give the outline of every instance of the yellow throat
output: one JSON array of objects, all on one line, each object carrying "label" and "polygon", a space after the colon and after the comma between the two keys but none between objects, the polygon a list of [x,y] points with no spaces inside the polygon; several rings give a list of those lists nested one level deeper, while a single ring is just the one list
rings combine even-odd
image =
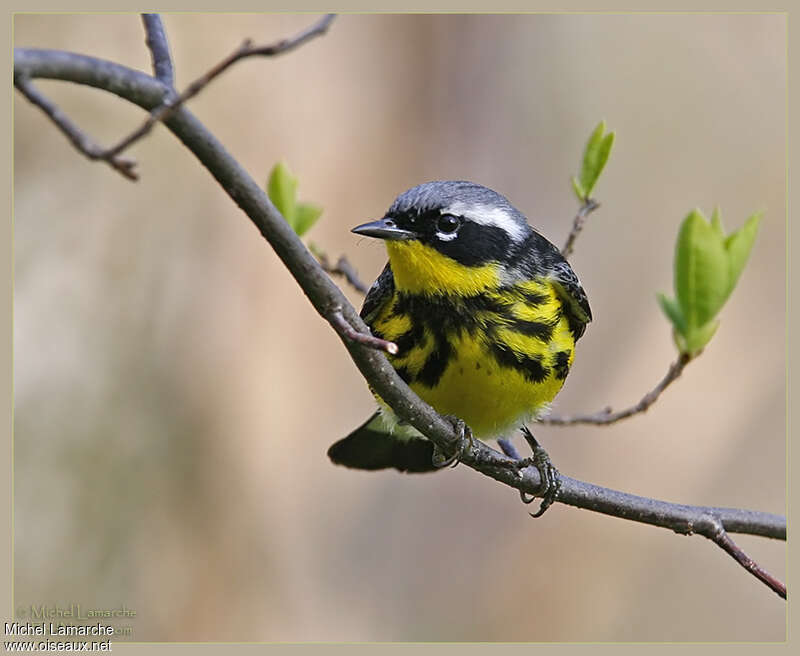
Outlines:
[{"label": "yellow throat", "polygon": [[417,241],[387,241],[386,246],[397,289],[413,294],[451,294],[465,296],[475,295],[487,289],[497,288],[500,283],[498,264],[490,263],[475,267],[467,267],[429,247]]}]

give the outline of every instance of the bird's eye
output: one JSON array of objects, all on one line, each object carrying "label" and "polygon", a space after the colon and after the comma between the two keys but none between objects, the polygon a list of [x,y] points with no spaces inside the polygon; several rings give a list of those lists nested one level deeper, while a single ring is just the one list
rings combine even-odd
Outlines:
[{"label": "bird's eye", "polygon": [[452,234],[456,232],[461,225],[462,221],[459,217],[449,214],[443,214],[438,218],[436,226],[438,232],[444,234]]}]

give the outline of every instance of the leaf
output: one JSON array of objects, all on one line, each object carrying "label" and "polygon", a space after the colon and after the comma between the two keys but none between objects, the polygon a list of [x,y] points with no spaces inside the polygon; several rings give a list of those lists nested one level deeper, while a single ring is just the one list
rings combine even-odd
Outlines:
[{"label": "leaf", "polygon": [[694,358],[711,340],[719,326],[719,320],[711,321],[701,326],[690,329],[688,334],[685,338],[685,345],[682,351],[687,353]]},{"label": "leaf", "polygon": [[728,236],[724,244],[729,262],[729,281],[728,296],[733,291],[747,261],[756,237],[762,214],[761,212],[751,215],[746,221],[742,228]]},{"label": "leaf", "polygon": [[595,182],[599,177],[607,162],[615,140],[615,133],[610,131],[603,139],[600,146],[598,154],[597,170],[595,176]]},{"label": "leaf", "polygon": [[284,162],[280,162],[273,167],[267,185],[267,191],[269,198],[298,236],[305,234],[314,224],[318,219],[323,211],[322,207],[309,203],[297,203],[296,194],[298,182],[297,178],[293,176]]},{"label": "leaf", "polygon": [[582,203],[586,201],[587,195],[577,178],[574,175],[571,179],[573,189],[578,199]]},{"label": "leaf", "polygon": [[688,353],[690,352],[687,345],[687,341],[685,335],[681,334],[675,329],[673,329],[673,339],[679,353]]},{"label": "leaf", "polygon": [[584,190],[583,200],[587,199],[591,194],[598,179],[608,160],[615,136],[614,131],[604,135],[606,126],[605,121],[601,121],[594,130],[587,143],[583,158],[580,177],[580,187]]},{"label": "leaf", "polygon": [[580,176],[580,183],[586,194],[590,193],[596,179],[595,172],[596,174],[599,150],[605,128],[605,122],[601,121],[596,127],[590,136],[585,147]]},{"label": "leaf", "polygon": [[678,236],[675,259],[675,285],[676,295],[687,324],[687,336],[694,330],[708,323],[718,312],[727,297],[729,285],[729,264],[727,255],[721,239],[699,210],[693,210],[683,221]]},{"label": "leaf", "polygon": [[721,215],[719,207],[715,207],[712,213],[711,221],[711,225],[720,238],[720,239],[724,239],[724,231],[721,220]]},{"label": "leaf", "polygon": [[681,224],[676,245],[674,271],[676,299],[671,299],[662,294],[657,295],[663,311],[674,325],[673,336],[679,350],[694,357],[708,344],[719,326],[716,316],[730,295],[746,263],[755,240],[761,218],[761,213],[751,215],[740,230],[725,236],[719,208],[714,208],[710,223],[697,208],[691,211]]},{"label": "leaf", "polygon": [[658,293],[657,298],[665,314],[673,325],[675,330],[685,336],[687,328],[686,320],[682,313],[679,303],[674,299],[668,297],[662,293]]},{"label": "leaf", "polygon": [[301,236],[307,232],[316,222],[322,213],[323,208],[316,205],[305,203],[299,203],[296,207],[294,229],[297,235]]},{"label": "leaf", "polygon": [[288,222],[294,229],[296,224],[295,219],[295,211],[297,180],[289,171],[285,163],[280,162],[273,167],[270,174],[267,189],[268,195],[271,201]]}]

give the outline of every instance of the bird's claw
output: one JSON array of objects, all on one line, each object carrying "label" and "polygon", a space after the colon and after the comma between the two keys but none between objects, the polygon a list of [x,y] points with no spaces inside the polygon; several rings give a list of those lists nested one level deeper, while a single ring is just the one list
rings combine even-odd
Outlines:
[{"label": "bird's claw", "polygon": [[449,466],[454,467],[458,465],[462,456],[474,447],[474,438],[471,430],[464,421],[457,417],[448,415],[446,417],[451,422],[458,436],[456,440],[455,447],[453,453],[448,455],[434,444],[432,463],[435,468],[443,468]]},{"label": "bird's claw", "polygon": [[520,491],[520,496],[523,503],[529,504],[537,497],[542,497],[542,502],[539,509],[536,513],[528,513],[535,518],[541,517],[552,504],[556,501],[562,485],[560,476],[558,471],[552,463],[546,451],[539,443],[527,427],[523,426],[522,433],[532,450],[532,456],[519,461],[521,466],[535,466],[540,474],[541,486],[536,495],[530,495],[524,491]]}]

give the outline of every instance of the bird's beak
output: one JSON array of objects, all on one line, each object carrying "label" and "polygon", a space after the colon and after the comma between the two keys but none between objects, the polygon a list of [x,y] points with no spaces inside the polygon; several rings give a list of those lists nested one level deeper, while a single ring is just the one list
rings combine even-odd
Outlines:
[{"label": "bird's beak", "polygon": [[357,226],[351,230],[355,234],[387,240],[407,240],[414,239],[418,236],[413,232],[399,228],[392,219],[384,217],[384,218]]}]

